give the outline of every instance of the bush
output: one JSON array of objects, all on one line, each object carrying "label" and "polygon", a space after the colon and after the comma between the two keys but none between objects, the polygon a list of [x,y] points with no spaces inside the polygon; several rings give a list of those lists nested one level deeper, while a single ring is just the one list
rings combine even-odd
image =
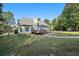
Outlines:
[{"label": "bush", "polygon": [[15,29],[14,32],[16,34],[18,34],[18,29]]}]

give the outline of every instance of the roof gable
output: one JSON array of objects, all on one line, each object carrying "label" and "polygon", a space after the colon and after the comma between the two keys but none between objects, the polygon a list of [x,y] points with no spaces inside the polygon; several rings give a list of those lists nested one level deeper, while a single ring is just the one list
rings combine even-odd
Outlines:
[{"label": "roof gable", "polygon": [[29,18],[24,18],[20,19],[18,23],[20,24],[18,25],[33,25],[33,20]]},{"label": "roof gable", "polygon": [[[21,18],[18,22],[19,25],[34,25],[34,20],[33,19],[22,17],[24,18]],[[39,21],[39,25],[42,26],[48,26],[45,22],[41,21]]]}]

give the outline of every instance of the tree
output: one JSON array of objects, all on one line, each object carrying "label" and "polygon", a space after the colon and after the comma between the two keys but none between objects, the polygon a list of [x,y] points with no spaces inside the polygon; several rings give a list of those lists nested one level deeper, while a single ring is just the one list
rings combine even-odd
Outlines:
[{"label": "tree", "polygon": [[41,21],[40,17],[39,19],[38,17],[38,21]]},{"label": "tree", "polygon": [[3,22],[2,14],[2,10],[3,4],[0,3],[0,22]]},{"label": "tree", "polygon": [[3,24],[4,20],[2,16],[2,10],[3,4],[0,3],[0,34],[2,38],[2,36],[4,24],[4,22]]},{"label": "tree", "polygon": [[11,24],[10,25],[15,23],[15,21],[14,16],[12,12],[8,11],[9,12],[4,12],[2,13],[4,20],[5,18],[5,23],[7,24]]},{"label": "tree", "polygon": [[57,21],[55,17],[52,21],[51,19],[51,24],[50,24],[53,30],[55,30],[57,25]]},{"label": "tree", "polygon": [[44,22],[48,25],[50,25],[50,21],[47,19],[46,19],[42,22]]},{"label": "tree", "polygon": [[66,30],[64,29],[68,30],[75,31],[79,30],[79,4],[73,3],[68,3],[66,4],[65,5],[64,9],[61,14],[61,15],[57,17],[58,21],[58,26],[57,26],[59,30]]},{"label": "tree", "polygon": [[[8,35],[9,36],[9,32],[12,31],[12,28],[14,26],[15,22],[14,16],[13,13],[10,12],[4,12],[2,13],[3,17],[5,19],[5,28],[7,29]],[[13,26],[12,25],[13,25]]]},{"label": "tree", "polygon": [[[10,26],[15,24],[15,21],[14,16],[12,12],[2,12],[3,3],[2,5],[0,2],[0,34],[2,35],[3,32],[6,32],[4,31],[8,32],[8,36],[9,36],[9,32],[10,32],[12,28],[12,27]],[[6,31],[6,30],[7,30],[8,31]]]}]

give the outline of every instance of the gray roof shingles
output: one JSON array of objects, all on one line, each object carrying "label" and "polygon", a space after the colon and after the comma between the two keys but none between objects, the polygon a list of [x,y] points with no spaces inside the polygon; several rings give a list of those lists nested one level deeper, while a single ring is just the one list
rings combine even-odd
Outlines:
[{"label": "gray roof shingles", "polygon": [[[18,24],[21,25],[33,25],[33,19],[28,18],[24,18],[24,17],[18,21]],[[41,25],[45,26],[49,26],[47,24],[41,21],[39,21],[39,25],[43,26]]]}]

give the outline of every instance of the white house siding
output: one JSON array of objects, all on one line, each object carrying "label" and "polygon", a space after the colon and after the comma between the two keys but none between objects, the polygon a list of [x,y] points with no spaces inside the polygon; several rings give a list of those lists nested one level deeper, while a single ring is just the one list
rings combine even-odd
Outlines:
[{"label": "white house siding", "polygon": [[[19,26],[18,31],[20,33],[31,33],[31,27],[33,26]],[[28,27],[28,30],[26,30],[26,27]],[[22,32],[21,30],[22,28]]]},{"label": "white house siding", "polygon": [[20,30],[20,26],[18,26],[18,33],[22,32]]},{"label": "white house siding", "polygon": [[32,27],[30,25],[29,30],[30,34],[31,32]]},{"label": "white house siding", "polygon": [[[48,30],[48,28],[47,24],[46,24],[43,22],[38,20],[38,18],[34,18],[34,20],[31,20],[27,18],[22,18],[22,19],[18,21],[19,28],[18,31],[20,33],[31,33],[32,28],[35,30],[39,30],[37,31],[44,30]],[[27,28],[27,27],[29,27],[28,31]],[[22,31],[20,31],[21,29],[22,27]],[[21,27],[21,28],[20,29],[20,27]]]},{"label": "white house siding", "polygon": [[24,27],[23,26],[19,26],[18,29],[18,33],[21,33],[25,31]]},{"label": "white house siding", "polygon": [[22,32],[25,32],[25,27],[23,26],[21,26],[22,30]]}]

